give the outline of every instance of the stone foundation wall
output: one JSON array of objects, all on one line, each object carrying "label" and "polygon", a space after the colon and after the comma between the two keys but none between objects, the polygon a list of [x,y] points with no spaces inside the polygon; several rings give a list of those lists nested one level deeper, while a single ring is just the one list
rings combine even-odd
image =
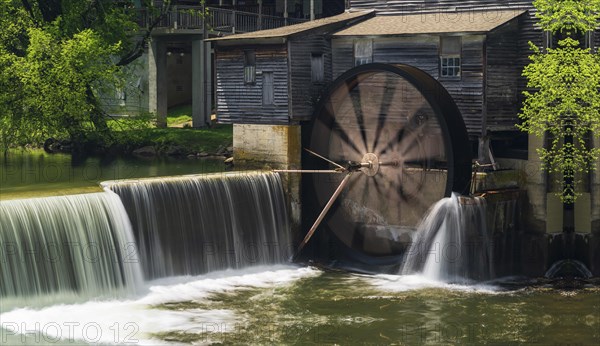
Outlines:
[{"label": "stone foundation wall", "polygon": [[[236,167],[252,169],[301,169],[301,127],[297,125],[265,125],[243,124],[233,124],[233,156]],[[300,174],[282,173],[281,175],[288,200],[288,209],[292,223],[293,237],[297,240],[301,225],[301,178]]]}]

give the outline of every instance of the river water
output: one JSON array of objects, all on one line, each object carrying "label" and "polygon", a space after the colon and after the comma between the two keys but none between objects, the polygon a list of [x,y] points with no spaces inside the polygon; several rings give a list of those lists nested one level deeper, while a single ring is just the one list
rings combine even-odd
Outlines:
[{"label": "river water", "polygon": [[[600,290],[595,288],[567,291],[538,287],[507,291],[492,285],[461,286],[432,281],[419,276],[381,275],[371,276],[325,271],[311,267],[277,265],[216,272],[194,277],[173,277],[151,282],[136,296],[120,299],[92,300],[77,304],[64,304],[45,307],[13,309],[0,315],[3,324],[2,341],[11,344],[31,344],[35,341],[50,343],[92,342],[126,344],[210,343],[243,344],[341,344],[451,345],[455,344],[490,345],[597,345],[600,339]],[[17,334],[24,330],[28,331],[26,336]]]},{"label": "river water", "polygon": [[[0,343],[10,345],[55,344],[124,344],[152,345],[175,344],[340,344],[450,345],[459,344],[482,345],[600,345],[600,289],[592,286],[569,290],[545,285],[514,285],[522,279],[514,278],[469,285],[452,285],[418,275],[362,275],[288,263],[281,259],[279,264],[254,265],[249,261],[235,269],[212,271],[198,275],[171,276],[143,281],[132,290],[119,290],[94,296],[59,291],[38,297],[0,300]],[[93,159],[80,166],[72,166],[68,157],[37,154],[25,155],[2,166],[0,198],[4,199],[98,191],[97,182],[105,180],[216,171],[223,168],[220,162],[196,160],[150,162],[139,160],[116,160],[107,164]],[[5,253],[0,260],[6,265]]]},{"label": "river water", "polygon": [[108,180],[189,174],[197,174],[223,171],[225,167],[221,159],[209,159],[143,158],[103,158],[91,157],[82,162],[77,163],[72,161],[70,155],[62,154],[48,154],[41,150],[32,150],[24,152],[11,152],[8,158],[0,157],[0,200],[10,199],[71,194],[102,191],[99,182]]}]

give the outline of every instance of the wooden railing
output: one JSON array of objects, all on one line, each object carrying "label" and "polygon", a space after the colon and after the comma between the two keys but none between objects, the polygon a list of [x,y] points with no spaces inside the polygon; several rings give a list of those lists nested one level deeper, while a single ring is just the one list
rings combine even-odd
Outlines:
[{"label": "wooden railing", "polygon": [[[217,8],[208,7],[204,16],[200,6],[174,6],[172,10],[160,20],[156,27],[179,29],[203,29],[203,21],[206,19],[207,30],[217,31],[225,33],[240,33],[275,28],[307,21],[302,19],[277,17],[248,12]],[[146,12],[141,12],[140,25],[147,27],[153,22],[153,16]]]}]

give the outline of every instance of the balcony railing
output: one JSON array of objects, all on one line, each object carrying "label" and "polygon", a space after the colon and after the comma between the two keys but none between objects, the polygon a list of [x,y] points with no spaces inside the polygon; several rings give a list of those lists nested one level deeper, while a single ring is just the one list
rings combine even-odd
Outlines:
[{"label": "balcony railing", "polygon": [[[178,29],[202,29],[204,20],[206,19],[206,29],[226,33],[241,33],[274,28],[305,22],[305,19],[287,18],[271,16],[248,12],[217,8],[207,7],[205,16],[202,13],[202,8],[199,6],[175,6],[169,13],[160,20],[156,27]],[[146,12],[142,12],[141,17],[141,25],[147,27],[154,21],[153,16]]]}]

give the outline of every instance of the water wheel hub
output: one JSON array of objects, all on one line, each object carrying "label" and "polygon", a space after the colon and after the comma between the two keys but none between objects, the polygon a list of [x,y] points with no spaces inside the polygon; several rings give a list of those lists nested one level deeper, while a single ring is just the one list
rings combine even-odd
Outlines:
[{"label": "water wheel hub", "polygon": [[368,176],[375,176],[379,171],[380,163],[379,165],[379,160],[376,154],[372,153],[368,153],[363,156],[361,163],[361,171]]}]

